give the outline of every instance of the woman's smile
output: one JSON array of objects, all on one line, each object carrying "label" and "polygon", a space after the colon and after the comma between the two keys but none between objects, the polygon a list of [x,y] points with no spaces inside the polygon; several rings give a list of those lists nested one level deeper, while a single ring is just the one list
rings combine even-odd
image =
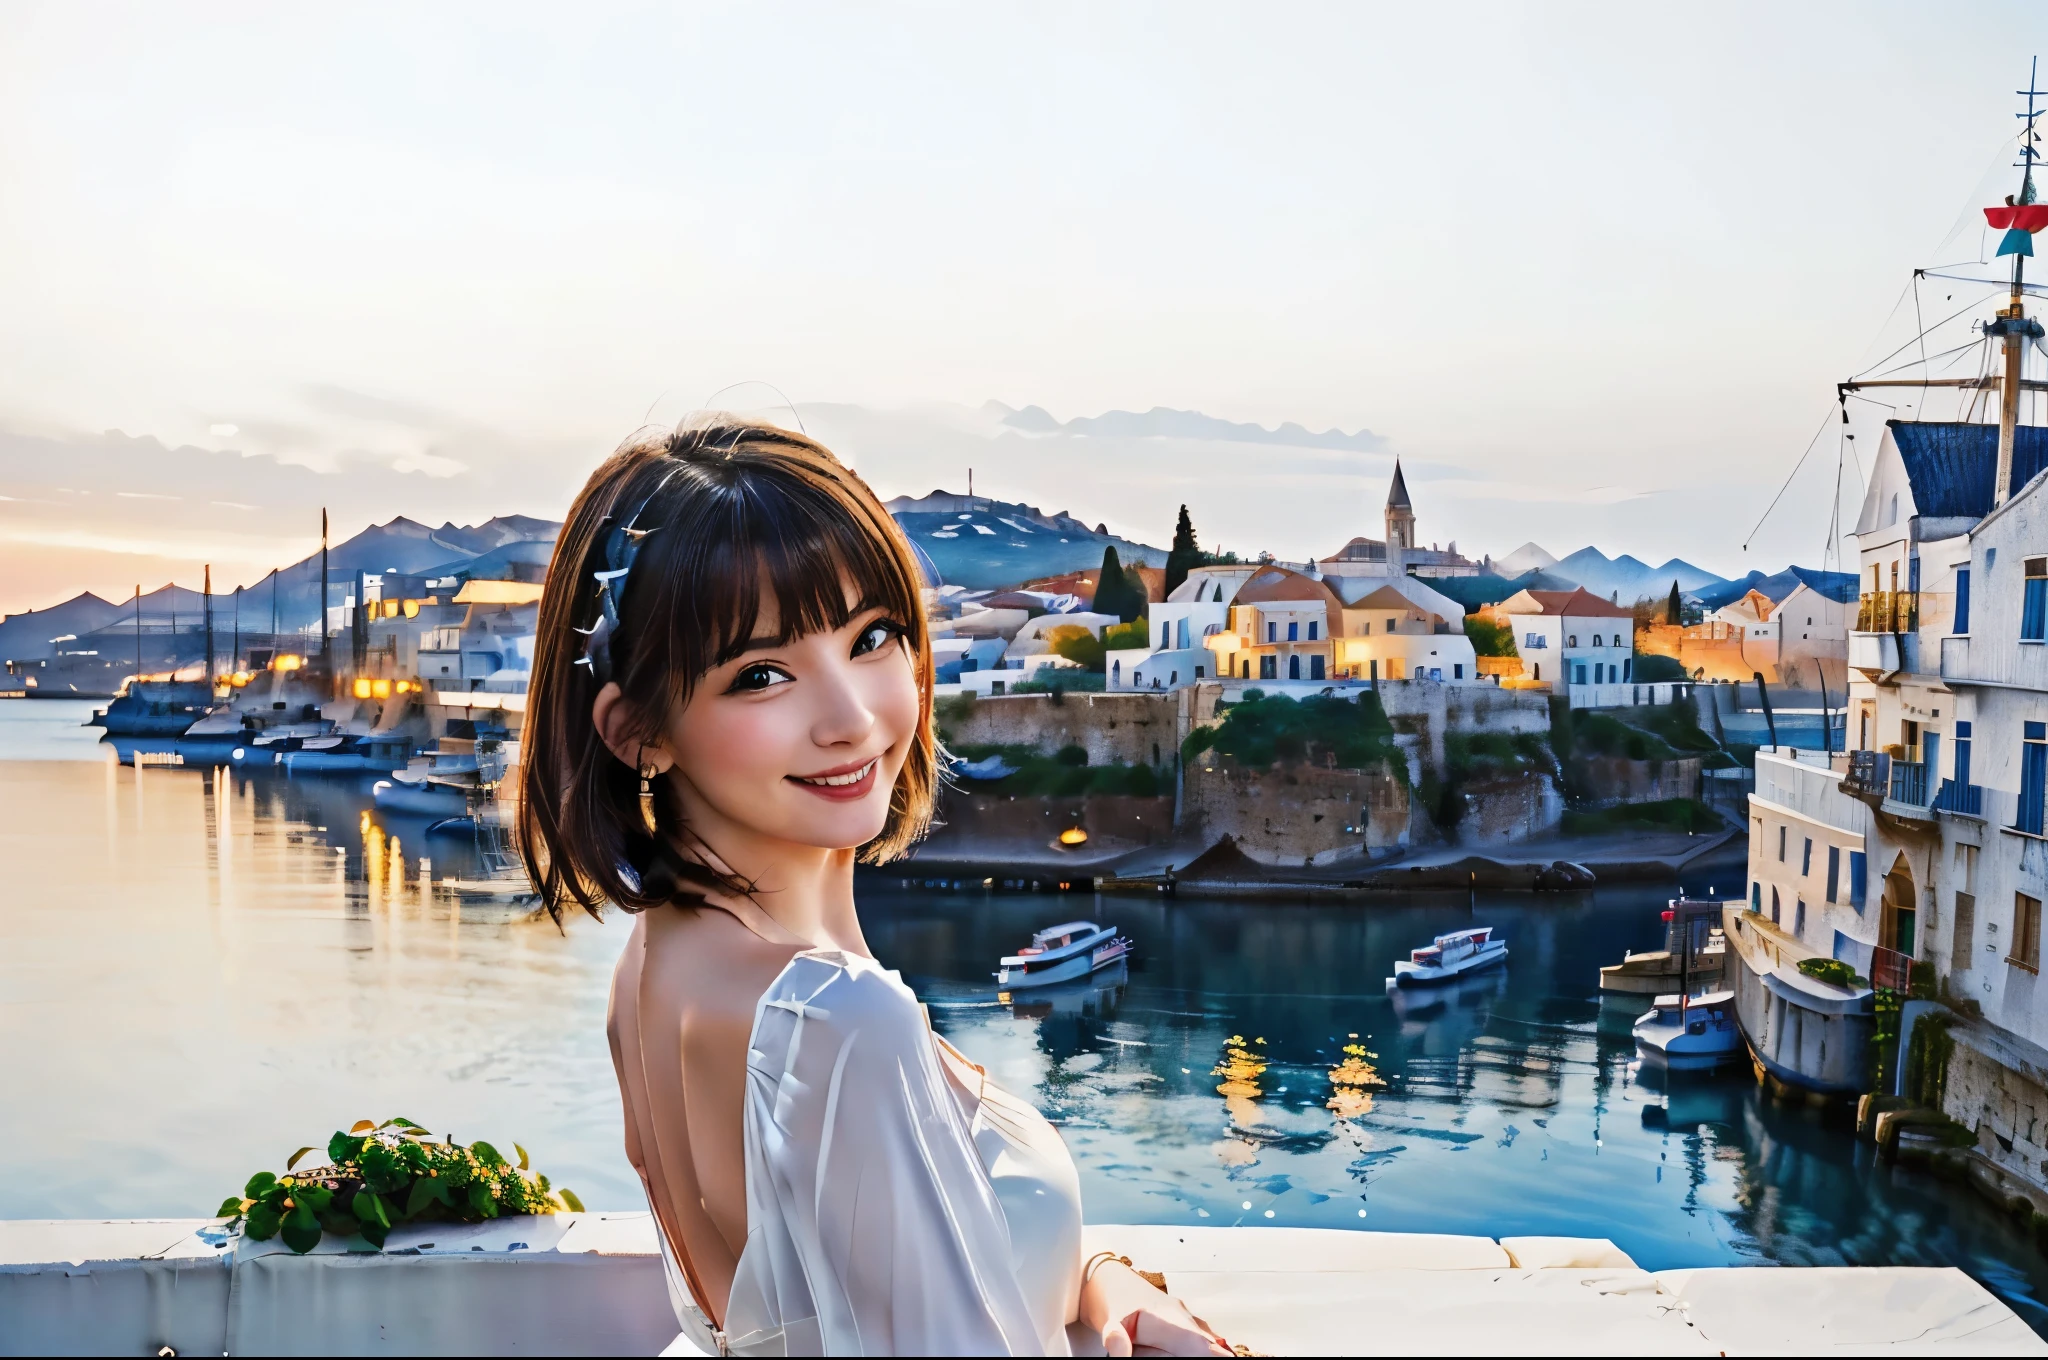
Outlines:
[{"label": "woman's smile", "polygon": [[875,773],[881,757],[877,756],[812,775],[786,777],[792,782],[818,796],[838,801],[853,801],[863,797],[875,786]]}]

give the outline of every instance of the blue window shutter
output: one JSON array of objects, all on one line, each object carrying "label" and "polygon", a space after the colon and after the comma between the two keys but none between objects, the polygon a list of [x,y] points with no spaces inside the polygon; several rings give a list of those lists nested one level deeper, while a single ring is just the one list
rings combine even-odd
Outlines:
[{"label": "blue window shutter", "polygon": [[2024,640],[2038,641],[2048,637],[2048,578],[2032,577],[2025,580],[2023,600],[2023,611],[2020,636]]},{"label": "blue window shutter", "polygon": [[1867,897],[1867,857],[1864,852],[1851,850],[1849,854],[1849,884],[1851,905],[1860,912],[1864,908]]},{"label": "blue window shutter", "polygon": [[[2024,742],[2016,829],[2037,835],[2042,834],[2044,821],[2044,796],[2048,794],[2048,744],[2036,739]],[[2027,723],[2029,735],[2042,724]]]},{"label": "blue window shutter", "polygon": [[1753,880],[1750,901],[1751,911],[1761,911],[1761,883]]},{"label": "blue window shutter", "polygon": [[1838,900],[1838,893],[1840,862],[1840,847],[1830,846],[1828,850],[1828,859],[1826,889],[1826,901],[1833,902]]},{"label": "blue window shutter", "polygon": [[1968,567],[1958,568],[1956,575],[1955,606],[1955,617],[1951,632],[1958,634],[1967,634],[1970,630],[1969,620],[1970,606],[1970,586],[1971,572]]}]

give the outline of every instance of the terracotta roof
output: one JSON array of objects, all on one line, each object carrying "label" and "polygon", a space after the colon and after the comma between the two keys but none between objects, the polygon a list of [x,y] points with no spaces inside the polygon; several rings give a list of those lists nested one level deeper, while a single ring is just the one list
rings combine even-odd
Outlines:
[{"label": "terracotta roof", "polygon": [[1513,607],[1518,599],[1526,597],[1537,605],[1537,613],[1548,616],[1605,617],[1633,617],[1633,611],[1596,596],[1581,587],[1570,591],[1525,590],[1501,603],[1499,609],[1504,615],[1529,612]]},{"label": "terracotta roof", "polygon": [[1231,603],[1240,605],[1264,602],[1293,601],[1316,601],[1341,608],[1341,601],[1325,582],[1282,567],[1268,566],[1255,574],[1241,587]]}]

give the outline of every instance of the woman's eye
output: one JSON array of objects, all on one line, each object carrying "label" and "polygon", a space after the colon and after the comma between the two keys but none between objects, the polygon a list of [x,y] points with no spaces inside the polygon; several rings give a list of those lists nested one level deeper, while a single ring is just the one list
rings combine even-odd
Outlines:
[{"label": "woman's eye", "polygon": [[856,657],[880,650],[894,642],[902,635],[902,631],[897,625],[884,621],[878,621],[864,630],[856,640],[851,653]]},{"label": "woman's eye", "polygon": [[776,667],[764,663],[746,666],[734,677],[730,692],[750,692],[759,691],[793,680],[788,674]]}]

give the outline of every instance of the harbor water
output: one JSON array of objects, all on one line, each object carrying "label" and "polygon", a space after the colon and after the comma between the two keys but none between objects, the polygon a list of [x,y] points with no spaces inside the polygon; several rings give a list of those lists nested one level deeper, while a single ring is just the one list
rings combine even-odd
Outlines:
[{"label": "harbor water", "polygon": [[[2048,1264],[2023,1229],[1969,1192],[1881,1162],[1837,1114],[1772,1103],[1744,1073],[1659,1082],[1635,1064],[1625,1007],[1600,1006],[1597,967],[1663,940],[1658,910],[1679,885],[1634,885],[1576,893],[1380,897],[1342,905],[914,888],[881,873],[862,881],[862,914],[872,945],[928,1002],[936,1028],[1057,1121],[1080,1166],[1093,1221],[1348,1227],[1415,1232],[1607,1236],[1647,1268],[1732,1264],[1955,1264],[1984,1282],[2038,1330],[2048,1331]],[[0,702],[0,968],[0,1218],[203,1216],[250,1176],[357,1119],[404,1115],[439,1133],[525,1145],[537,1166],[596,1208],[638,1208],[603,1031],[608,972],[627,931],[622,920],[529,921],[504,905],[465,903],[435,883],[476,874],[473,842],[372,808],[367,779],[123,766],[83,727],[87,703]],[[997,962],[1042,926],[1084,917],[1119,926],[1135,945],[1131,964],[1086,981],[1004,995],[990,979]],[[1494,926],[1511,949],[1507,967],[1437,991],[1387,994],[1392,961],[1437,933],[1471,924]],[[1737,893],[1735,881],[1684,887]]]}]

